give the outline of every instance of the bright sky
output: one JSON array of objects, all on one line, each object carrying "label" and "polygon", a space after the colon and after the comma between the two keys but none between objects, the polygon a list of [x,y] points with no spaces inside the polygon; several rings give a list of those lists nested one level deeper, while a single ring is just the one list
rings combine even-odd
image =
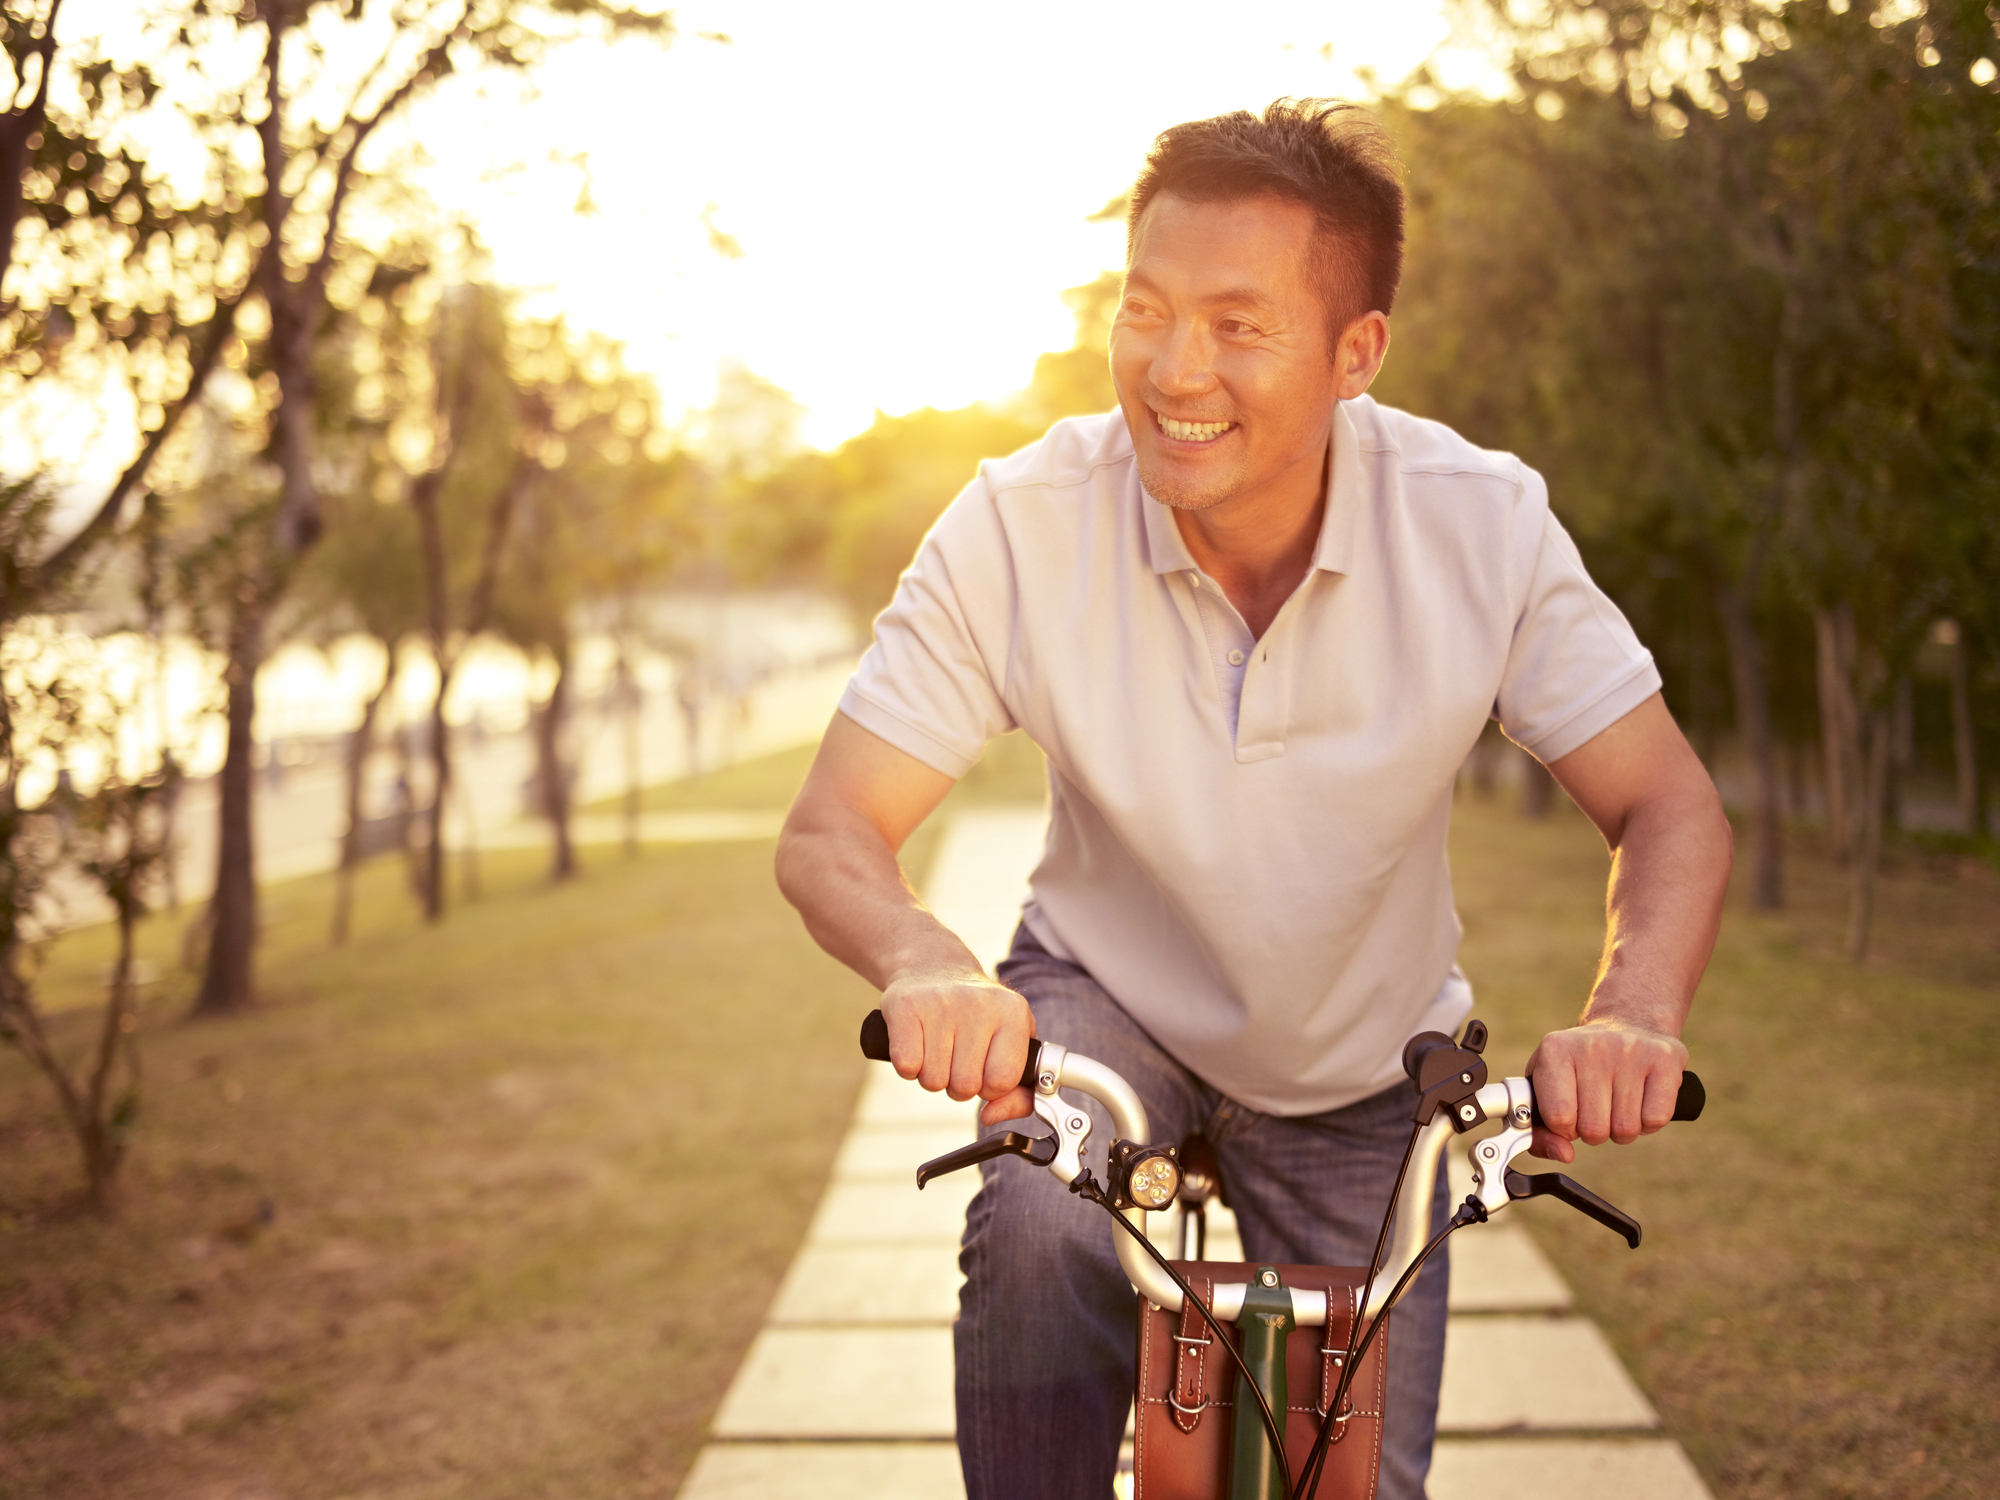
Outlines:
[{"label": "bright sky", "polygon": [[[570,49],[534,76],[537,98],[523,106],[514,82],[458,80],[412,115],[412,131],[434,162],[422,176],[433,197],[476,218],[504,281],[541,290],[537,304],[626,341],[634,364],[657,375],[671,410],[706,406],[720,361],[735,358],[788,389],[809,408],[805,438],[827,446],[868,425],[874,411],[956,406],[1025,385],[1037,352],[1069,346],[1074,329],[1057,293],[1122,262],[1122,226],[1084,221],[1130,182],[1153,135],[1167,125],[1293,94],[1358,94],[1357,69],[1400,80],[1447,36],[1438,0],[1288,0],[1230,7],[1033,0],[998,9],[906,0],[741,4],[697,0],[676,10],[687,37],[664,53],[649,43]],[[574,214],[584,156],[596,217]],[[712,249],[709,223],[741,243],[741,260]],[[729,33],[729,46],[694,39],[703,30]]]},{"label": "bright sky", "polygon": [[[448,214],[470,217],[493,252],[498,279],[533,292],[529,306],[624,341],[633,364],[657,377],[671,414],[709,406],[720,365],[737,360],[792,392],[808,409],[804,438],[826,447],[867,426],[875,411],[956,406],[1021,388],[1038,353],[1070,345],[1074,325],[1058,293],[1123,263],[1122,225],[1085,220],[1129,185],[1153,136],[1170,124],[1293,95],[1367,96],[1364,73],[1394,84],[1428,58],[1451,87],[1474,87],[1489,75],[1477,55],[1447,47],[1446,0],[1266,0],[1221,12],[1181,1],[1023,0],[1001,9],[917,0],[690,0],[673,7],[683,35],[669,50],[647,41],[563,48],[527,80],[492,73],[454,77],[374,141],[376,164],[422,151],[417,180]],[[99,35],[126,56],[145,48],[140,9],[122,0],[75,0],[64,12],[65,33]],[[211,59],[215,76],[255,79],[258,39],[246,34],[237,59]],[[178,171],[188,144],[162,135],[146,143],[159,165]],[[61,451],[103,453],[101,443],[77,440]],[[742,247],[740,259],[717,252],[717,235]],[[344,79],[366,59],[338,58]],[[575,212],[585,186],[594,214]]]}]

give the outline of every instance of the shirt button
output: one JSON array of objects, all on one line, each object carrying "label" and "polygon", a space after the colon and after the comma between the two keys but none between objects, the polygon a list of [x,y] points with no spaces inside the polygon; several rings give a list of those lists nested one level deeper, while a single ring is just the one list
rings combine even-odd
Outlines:
[{"label": "shirt button", "polygon": [[1228,653],[1227,660],[1231,666],[1241,666],[1245,660],[1245,654],[1240,650],[1233,650]]}]

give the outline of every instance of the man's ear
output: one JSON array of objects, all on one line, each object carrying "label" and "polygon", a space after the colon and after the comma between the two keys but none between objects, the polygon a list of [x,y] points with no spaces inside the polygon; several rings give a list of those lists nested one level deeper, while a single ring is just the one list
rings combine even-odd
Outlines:
[{"label": "man's ear", "polygon": [[1335,351],[1337,394],[1340,399],[1352,399],[1366,392],[1385,360],[1390,340],[1389,322],[1385,314],[1372,310],[1354,321],[1343,331]]}]

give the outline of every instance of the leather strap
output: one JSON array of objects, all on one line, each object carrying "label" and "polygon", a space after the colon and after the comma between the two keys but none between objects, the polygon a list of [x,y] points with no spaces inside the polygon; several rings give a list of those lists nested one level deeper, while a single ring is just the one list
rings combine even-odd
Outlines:
[{"label": "leather strap", "polygon": [[[1321,1351],[1321,1376],[1319,1393],[1313,1407],[1314,1413],[1323,1418],[1337,1387],[1349,1337],[1358,1317],[1358,1289],[1345,1288],[1342,1295],[1347,1317],[1337,1326],[1333,1313],[1333,1292],[1329,1292],[1329,1314],[1324,1324],[1324,1336]],[[1330,1443],[1337,1443],[1345,1436],[1348,1423],[1342,1420],[1335,1423]],[[1344,1404],[1347,1412],[1354,1411],[1353,1392],[1351,1387]]]},{"label": "leather strap", "polygon": [[[1191,1302],[1184,1299],[1178,1330],[1175,1335],[1175,1376],[1170,1400],[1176,1425],[1185,1433],[1192,1433],[1200,1421],[1201,1413],[1210,1403],[1205,1376],[1206,1357],[1213,1332]],[[1213,1280],[1209,1277],[1190,1277],[1190,1284],[1196,1289],[1204,1303],[1212,1304]]]}]

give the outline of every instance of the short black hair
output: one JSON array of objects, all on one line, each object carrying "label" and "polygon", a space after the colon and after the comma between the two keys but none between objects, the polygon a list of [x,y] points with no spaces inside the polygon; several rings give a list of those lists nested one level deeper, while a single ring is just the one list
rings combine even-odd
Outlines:
[{"label": "short black hair", "polygon": [[1198,202],[1230,202],[1267,195],[1302,204],[1313,212],[1317,224],[1315,277],[1333,337],[1367,311],[1391,312],[1401,273],[1405,211],[1402,166],[1390,136],[1366,110],[1352,104],[1320,99],[1279,99],[1259,117],[1244,110],[1175,126],[1158,135],[1129,197],[1128,262],[1146,209],[1161,194]]}]

